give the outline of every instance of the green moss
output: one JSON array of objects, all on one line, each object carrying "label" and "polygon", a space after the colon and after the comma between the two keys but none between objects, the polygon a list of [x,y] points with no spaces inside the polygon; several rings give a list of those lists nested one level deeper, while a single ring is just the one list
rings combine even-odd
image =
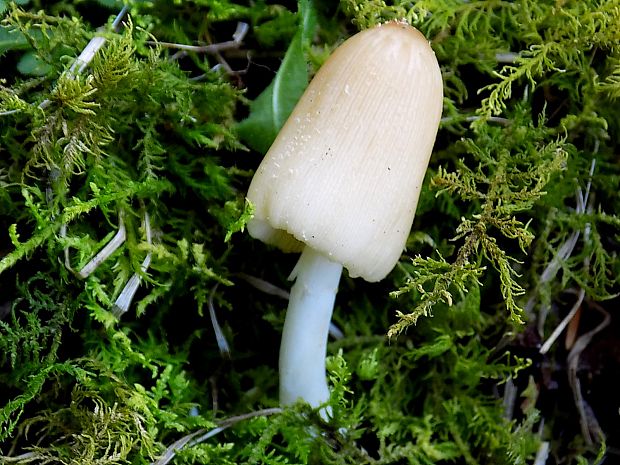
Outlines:
[{"label": "green moss", "polygon": [[[562,316],[568,290],[584,290],[584,308],[605,307],[618,289],[619,200],[618,195],[620,12],[613,1],[384,1],[299,2],[298,6],[222,0],[130,2],[127,20],[117,33],[111,28],[118,1],[0,3],[4,16],[0,32],[0,51],[3,55],[0,88],[0,273],[0,453],[6,463],[154,463],[167,457],[175,463],[408,463],[529,464],[547,441],[554,455],[579,464],[608,453],[601,435],[590,445],[582,436],[576,407],[549,401],[548,377],[565,380],[566,369],[549,373],[547,366],[563,366],[567,354],[555,346],[543,360],[538,354],[539,330],[547,337]],[[328,363],[333,417],[328,421],[302,404],[279,411],[277,407],[277,354],[285,304],[271,285],[287,289],[292,259],[242,234],[253,209],[244,197],[252,173],[264,152],[327,51],[353,32],[390,19],[404,18],[427,35],[440,63],[445,84],[444,115],[405,257],[383,283],[372,285],[344,277],[334,317],[345,337],[330,342]],[[163,48],[156,41],[188,44],[226,42],[232,38],[237,20],[251,26],[242,46],[216,55]],[[74,60],[95,35],[107,40],[82,73],[70,70]],[[124,234],[125,240],[85,277],[79,273],[110,242]],[[122,318],[112,312],[131,279],[140,283]],[[218,347],[211,319],[216,316],[231,349]],[[590,313],[581,335],[599,324]],[[573,398],[568,386],[560,385],[558,398]]]}]

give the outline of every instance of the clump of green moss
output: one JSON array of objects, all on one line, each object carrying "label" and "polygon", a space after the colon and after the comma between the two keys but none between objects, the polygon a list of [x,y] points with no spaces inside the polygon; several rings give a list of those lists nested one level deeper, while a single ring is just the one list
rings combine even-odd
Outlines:
[{"label": "clump of green moss", "polygon": [[[620,12],[612,1],[563,2],[542,1],[489,2],[344,0],[339,2],[300,0],[296,6],[224,0],[129,1],[122,25],[112,23],[123,5],[116,1],[48,2],[1,2],[0,49],[4,65],[0,74],[0,288],[0,451],[6,463],[494,463],[529,463],[551,446],[548,462],[600,460],[617,433],[586,396],[574,402],[566,351],[556,344],[542,357],[537,350],[564,316],[569,292],[581,295],[585,323],[576,332],[597,340],[595,307],[603,311],[618,289],[619,200],[617,194],[620,114],[615,104],[620,92]],[[273,260],[273,253],[241,233],[253,208],[243,200],[252,171],[327,52],[356,30],[403,17],[428,37],[441,65],[445,86],[444,116],[405,257],[386,281],[374,286],[344,278],[334,315],[345,336],[330,343],[331,418],[329,422],[303,405],[277,409],[277,349],[284,316],[282,293],[291,259]],[[240,20],[249,26],[242,43],[213,54],[173,47],[231,41]],[[106,40],[82,72],[71,67],[93,36]],[[582,410],[587,408],[600,423],[583,425]]]}]

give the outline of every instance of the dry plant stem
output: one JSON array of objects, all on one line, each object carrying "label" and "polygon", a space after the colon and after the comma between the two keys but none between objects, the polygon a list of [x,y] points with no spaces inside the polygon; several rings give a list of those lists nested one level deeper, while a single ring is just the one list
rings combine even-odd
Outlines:
[{"label": "dry plant stem", "polygon": [[[112,313],[118,318],[127,311],[130,306],[142,279],[138,273],[134,273],[125,286],[119,295],[112,308]],[[150,216],[145,211],[144,219],[145,233],[147,242],[150,246],[152,243],[152,235],[150,225]],[[151,252],[148,252],[141,265],[141,272],[142,274],[146,273],[151,261]]]},{"label": "dry plant stem", "polygon": [[219,285],[219,283],[213,287],[209,296],[208,303],[208,308],[211,321],[218,346],[220,353],[224,358],[229,359],[231,358],[230,347],[219,323],[216,315],[215,308],[213,302],[213,297]]},{"label": "dry plant stem", "polygon": [[249,30],[249,25],[246,23],[242,22],[238,22],[237,25],[235,33],[233,35],[233,40],[240,43],[244,39],[247,34]]},{"label": "dry plant stem", "polygon": [[241,22],[237,23],[237,28],[233,36],[233,40],[212,44],[201,46],[197,46],[182,44],[165,42],[147,41],[148,44],[157,45],[164,48],[171,48],[190,52],[203,53],[216,54],[222,51],[239,48],[243,40],[249,29],[248,24]]},{"label": "dry plant stem", "polygon": [[99,36],[97,36],[92,38],[89,42],[86,47],[77,58],[69,69],[69,73],[72,75],[76,75],[81,73],[88,65],[92,60],[97,52],[102,48],[106,41],[106,38]]},{"label": "dry plant stem", "polygon": [[520,57],[520,53],[511,52],[507,52],[505,53],[496,53],[495,58],[498,63],[506,63],[511,64],[515,63],[518,58]]},{"label": "dry plant stem", "polygon": [[517,388],[512,378],[513,377],[509,377],[504,385],[504,392],[503,401],[504,413],[503,415],[506,420],[511,421],[513,417],[514,408],[518,392]]},{"label": "dry plant stem", "polygon": [[38,455],[34,452],[28,452],[14,457],[2,456],[2,463],[12,463],[23,464],[31,462],[39,459]]},{"label": "dry plant stem", "polygon": [[550,441],[543,441],[543,436],[545,432],[545,419],[546,418],[542,417],[540,422],[538,428],[537,434],[540,440],[540,444],[537,450],[533,465],[545,465],[549,456],[550,452]]},{"label": "dry plant stem", "polygon": [[[544,284],[554,279],[561,267],[561,265],[567,258],[571,256],[574,249],[581,234],[581,231],[574,231],[569,237],[558,249],[556,254],[540,276],[540,284]],[[580,187],[576,193],[576,213],[585,213],[587,208],[591,187],[592,178],[596,164],[596,159],[592,159],[587,185],[584,193]],[[532,295],[529,299],[524,308],[525,314],[531,319],[535,318],[533,310],[537,302],[537,295]],[[537,328],[540,335],[544,335],[544,326],[549,308],[544,308],[539,311]],[[586,227],[584,233],[588,234],[588,228]]]},{"label": "dry plant stem", "polygon": [[[81,279],[85,279],[104,261],[122,245],[126,238],[126,231],[122,219],[122,215],[119,215],[119,229],[116,235],[97,253],[95,257],[84,266],[76,275]],[[67,73],[71,76],[75,76],[83,71],[93,59],[95,55],[106,42],[105,38],[98,36],[92,38],[69,69]],[[122,20],[128,11],[128,7],[124,6],[115,19],[112,25],[114,31],[118,32]],[[68,248],[64,248],[64,260],[66,268],[72,272],[74,272],[70,264]],[[63,224],[60,229],[60,237],[66,237],[67,225]],[[51,102],[48,98],[39,104],[39,108],[45,109]]]},{"label": "dry plant stem", "polygon": [[[81,270],[74,274],[81,279],[86,279],[91,274],[123,244],[126,238],[126,230],[123,219],[123,215],[119,213],[119,228],[116,234]],[[73,271],[70,265],[68,250],[68,248],[65,248],[65,266],[71,271]],[[65,237],[66,233],[66,225],[61,226],[61,237]]]},{"label": "dry plant stem", "polygon": [[[270,283],[262,279],[243,273],[237,273],[238,276],[257,289],[261,292],[288,300],[290,296],[289,292]],[[336,340],[340,340],[344,338],[344,333],[332,320],[329,327],[329,336]]]},{"label": "dry plant stem", "polygon": [[585,292],[582,288],[579,291],[577,300],[567,315],[554,330],[545,343],[541,347],[539,351],[542,354],[546,354],[554,343],[570,322],[581,306],[585,296]]},{"label": "dry plant stem", "polygon": [[535,460],[533,465],[546,465],[550,450],[550,442],[546,441],[541,442],[536,454]]},{"label": "dry plant stem", "polygon": [[278,414],[283,411],[279,408],[271,408],[232,417],[218,422],[219,426],[211,430],[201,429],[178,440],[168,447],[162,456],[150,465],[166,465],[173,459],[178,451],[186,447],[191,447],[200,443],[218,434],[224,430],[242,421],[261,416],[269,416],[274,414]]},{"label": "dry plant stem", "polygon": [[257,277],[243,273],[237,273],[237,276],[244,280],[253,287],[264,293],[278,297],[287,300],[289,299],[290,293],[287,291],[267,281]]},{"label": "dry plant stem", "polygon": [[[580,231],[574,231],[569,237],[559,248],[557,253],[547,266],[540,276],[540,283],[543,284],[548,282],[553,279],[554,279],[561,267],[561,263],[570,257],[575,247],[580,236]],[[534,319],[533,309],[537,302],[537,295],[532,295],[528,301],[524,308],[525,314]],[[542,309],[538,318],[538,323],[537,328],[540,335],[544,334],[544,325],[548,309]]]},{"label": "dry plant stem", "polygon": [[[249,68],[249,59],[248,64],[245,70],[234,71],[219,51],[214,54],[219,64],[212,69],[217,69],[217,67],[222,67],[229,76],[238,76],[246,73]],[[246,23],[240,22],[237,24],[237,28],[233,36],[233,40],[237,42],[241,43],[243,39],[247,34],[249,30],[249,25]]]},{"label": "dry plant stem", "polygon": [[[110,255],[125,241],[125,230],[121,215],[119,218],[119,230],[112,240],[76,275],[84,280],[89,275]],[[98,36],[92,38],[76,59],[68,71],[70,76],[75,76],[80,73],[88,66],[96,54],[106,42],[105,38]],[[126,4],[118,14],[113,22],[112,27],[113,31],[118,32],[122,21],[128,11],[128,7]],[[69,259],[68,247],[64,251],[65,265],[67,269],[73,272]],[[60,231],[60,237],[66,237],[67,224],[62,224]],[[46,99],[39,104],[39,108],[44,109],[52,102],[48,99]]]},{"label": "dry plant stem", "polygon": [[[83,72],[84,70],[92,60],[97,52],[98,52],[107,40],[103,37],[98,36],[92,38],[72,65],[69,70],[69,73],[73,75]],[[118,32],[120,29],[121,22],[128,10],[127,4],[125,5],[116,17],[112,25],[112,31]]]},{"label": "dry plant stem", "polygon": [[171,48],[186,51],[200,53],[205,53],[214,54],[227,49],[238,48],[242,43],[233,40],[202,46],[197,46],[165,42],[146,41],[150,44],[155,44],[160,46],[164,48]]},{"label": "dry plant stem", "polygon": [[[71,273],[75,273],[74,269],[71,267],[69,253],[69,247],[65,247],[63,253],[64,251],[64,262],[65,266]],[[59,237],[63,239],[67,238],[67,224],[63,223],[60,228],[59,231]]]},{"label": "dry plant stem", "polygon": [[[75,76],[83,72],[84,70],[90,63],[98,51],[102,48],[106,41],[105,37],[97,36],[92,38],[74,62],[67,72],[71,76]],[[128,10],[128,6],[124,6],[116,17],[112,25],[113,31],[118,32],[120,28],[121,22]],[[48,98],[39,104],[39,108],[43,109],[47,107],[51,102]]]},{"label": "dry plant stem", "polygon": [[342,330],[332,321],[329,326],[329,336],[331,336],[335,341],[341,340],[344,338],[344,334]]},{"label": "dry plant stem", "polygon": [[212,404],[212,410],[215,416],[217,413],[219,409],[219,398],[217,386],[216,381],[216,377],[211,375],[208,379],[211,390]]},{"label": "dry plant stem", "polygon": [[[464,116],[460,117],[456,116],[447,116],[449,117],[444,117],[440,120],[442,124],[449,123],[455,121],[462,120],[466,122],[472,122],[480,120],[482,118],[479,116]],[[492,116],[485,119],[488,122],[500,124],[506,126],[513,122],[509,119],[501,117]]]},{"label": "dry plant stem", "polygon": [[568,325],[566,331],[564,342],[564,346],[566,350],[570,350],[573,346],[577,337],[579,329],[580,322],[582,311],[582,307],[580,307],[574,315]]},{"label": "dry plant stem", "polygon": [[598,442],[604,440],[604,435],[591,409],[583,397],[581,390],[580,381],[577,374],[579,362],[579,358],[584,349],[589,345],[593,337],[609,325],[611,318],[609,313],[596,303],[590,301],[589,305],[604,316],[603,321],[592,330],[579,337],[572,348],[567,357],[568,373],[569,383],[573,392],[574,400],[580,416],[580,425],[583,437],[588,445],[593,445],[594,442],[592,436],[594,434]]},{"label": "dry plant stem", "polygon": [[282,336],[279,361],[280,383],[280,404],[287,405],[303,400],[315,408],[329,400],[329,392],[326,379],[325,361],[328,332],[336,294],[343,266],[330,260],[306,245],[296,266],[291,274],[291,278],[296,280],[292,288]]}]

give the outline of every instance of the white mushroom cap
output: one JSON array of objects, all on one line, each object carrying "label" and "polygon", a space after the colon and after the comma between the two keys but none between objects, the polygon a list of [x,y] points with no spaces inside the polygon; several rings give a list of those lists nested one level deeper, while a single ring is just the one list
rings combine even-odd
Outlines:
[{"label": "white mushroom cap", "polygon": [[252,236],[287,251],[301,251],[305,244],[344,265],[352,277],[360,276],[369,281],[380,281],[392,270],[401,255],[412,224],[421,187],[437,132],[442,110],[443,88],[439,66],[429,43],[419,31],[403,22],[390,22],[357,34],[343,43],[324,64],[312,81],[261,163],[251,183],[247,197],[255,208],[255,216],[247,225]]}]

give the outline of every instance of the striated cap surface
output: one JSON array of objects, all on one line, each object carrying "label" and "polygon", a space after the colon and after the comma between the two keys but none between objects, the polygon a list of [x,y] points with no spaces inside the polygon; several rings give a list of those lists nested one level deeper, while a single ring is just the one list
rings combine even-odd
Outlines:
[{"label": "striated cap surface", "polygon": [[390,22],[354,35],[335,50],[313,79],[258,168],[246,196],[255,205],[255,217],[246,225],[252,236],[287,251],[301,251],[305,244],[344,265],[352,277],[360,276],[369,281],[380,281],[392,270],[403,251],[413,220],[421,187],[440,121],[443,95],[441,73],[435,56],[428,42],[420,32],[405,23]]}]

